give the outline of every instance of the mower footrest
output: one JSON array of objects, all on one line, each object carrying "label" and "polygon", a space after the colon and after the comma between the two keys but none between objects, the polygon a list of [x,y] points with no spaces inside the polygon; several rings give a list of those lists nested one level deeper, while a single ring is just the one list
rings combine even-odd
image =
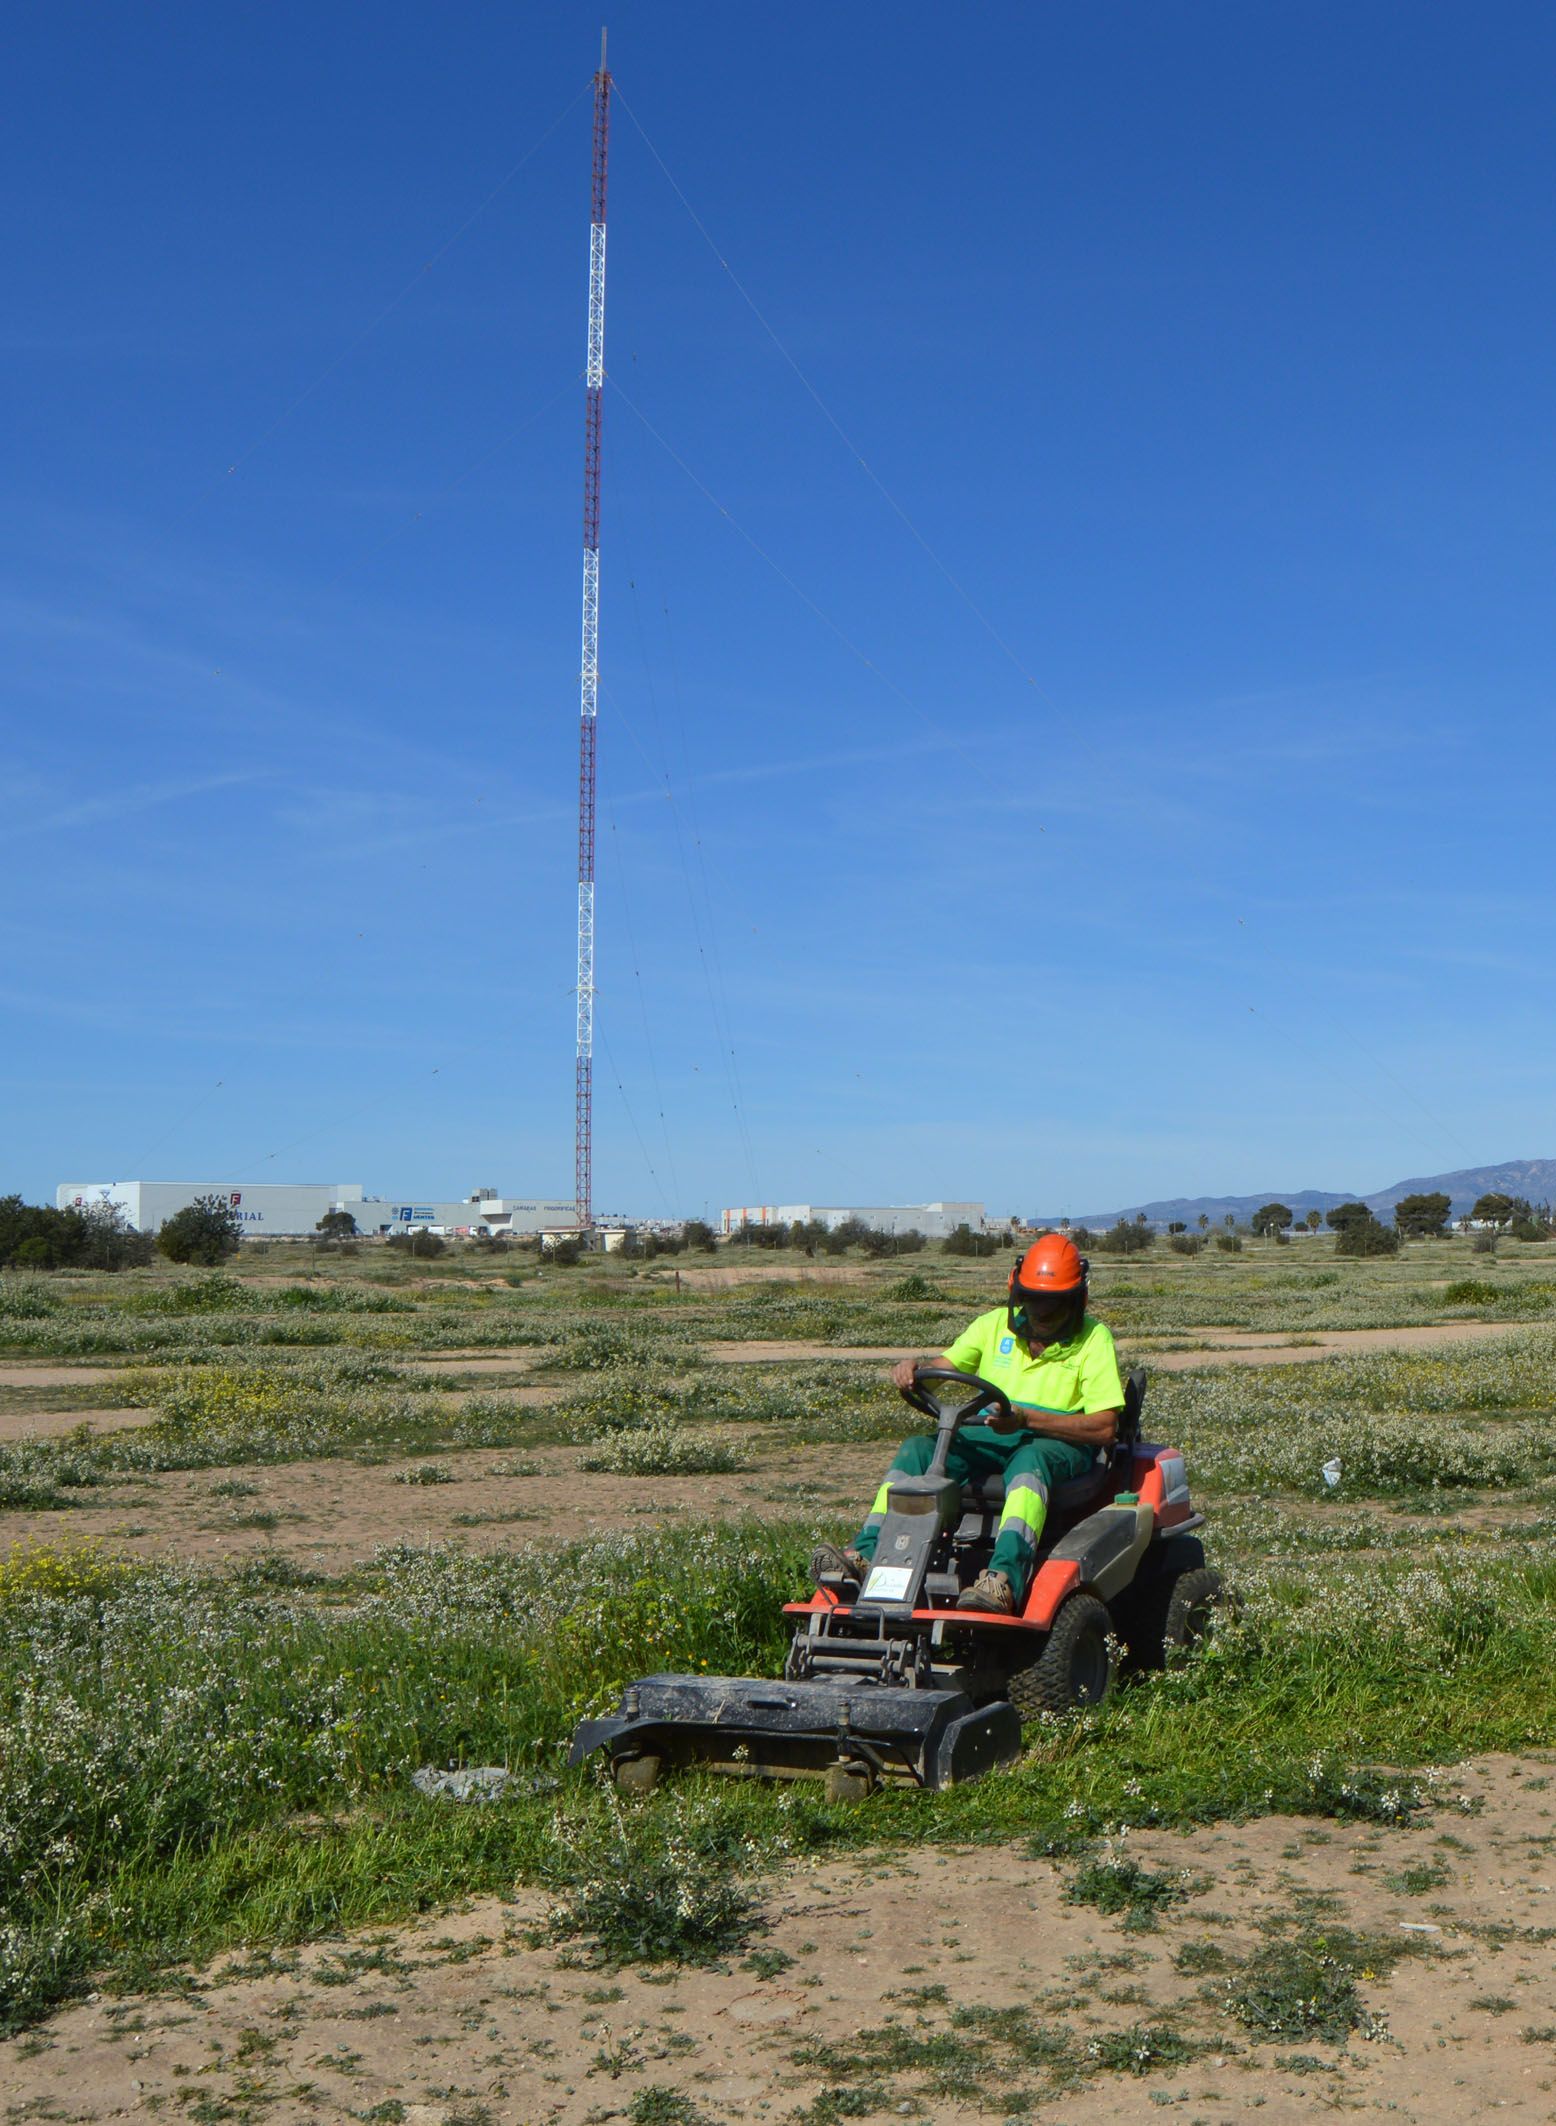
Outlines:
[{"label": "mower footrest", "polygon": [[1020,1718],[1006,1700],[978,1707],[961,1691],[873,1684],[856,1678],[822,1677],[776,1683],[766,1679],[659,1674],[627,1687],[616,1713],[580,1724],[568,1760],[579,1764],[596,1749],[606,1749],[612,1759],[656,1755],[666,1767],[697,1768],[780,1777],[823,1773],[836,1764],[860,1763],[880,1780],[937,1788],[969,1779],[1020,1753]]}]

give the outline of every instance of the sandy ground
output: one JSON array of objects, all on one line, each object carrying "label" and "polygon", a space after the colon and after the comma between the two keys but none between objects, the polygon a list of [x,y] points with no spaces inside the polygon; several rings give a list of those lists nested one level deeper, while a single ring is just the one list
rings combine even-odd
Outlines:
[{"label": "sandy ground", "polygon": [[[0,2096],[7,2121],[140,2119],[401,2120],[408,2126],[583,2126],[638,2117],[706,2122],[908,2116],[946,2126],[1035,2114],[1074,2126],[1117,2126],[1171,2107],[1185,2124],[1294,2126],[1328,2110],[1438,2126],[1491,2116],[1529,2122],[1556,2118],[1556,1972],[1547,1938],[1556,1919],[1556,1815],[1549,1763],[1498,1758],[1460,1768],[1445,1781],[1437,1810],[1408,1831],[1275,1818],[1181,1835],[1138,1834],[1131,1850],[1151,1867],[1189,1870],[1193,1893],[1144,1934],[1064,1898],[1075,1863],[1034,1858],[1020,1846],[886,1855],[793,1869],[766,1898],[767,1976],[741,1958],[709,1970],[588,1970],[524,1939],[543,1909],[530,1891],[397,1930],[227,1961],[173,1993],[94,1997],[0,2048]],[[1295,1917],[1302,1902],[1310,1925],[1337,1924],[1374,1936],[1385,1947],[1359,1984],[1374,2032],[1339,2045],[1309,2036],[1261,2038],[1226,2013],[1223,1979],[1177,1969],[1184,1950],[1242,1958]],[[1164,2026],[1197,2048],[1192,2060],[1135,2074],[1087,2063],[1079,2086],[1059,2094],[998,2035],[985,2037],[982,2059],[937,2091],[923,2068],[862,2070],[874,2030],[967,2039],[966,2007],[1014,2008],[1071,2031],[1076,2052],[1140,2025]],[[874,2085],[865,2109],[810,2111],[821,2095]],[[1405,1869],[1436,1877],[1412,1895]],[[698,2108],[666,2110],[674,2094]]]},{"label": "sandy ground", "polygon": [[[884,1442],[753,1454],[750,1468],[726,1475],[638,1478],[579,1472],[576,1447],[476,1450],[375,1463],[351,1459],[168,1472],[73,1493],[70,1509],[0,1511],[0,1556],[15,1541],[100,1539],[117,1553],[147,1557],[172,1554],[210,1565],[276,1553],[309,1570],[340,1573],[386,1543],[462,1541],[475,1548],[505,1548],[662,1524],[679,1516],[784,1518],[809,1512],[820,1522],[862,1511],[890,1455]],[[430,1466],[448,1472],[451,1482],[407,1483],[407,1474]]]}]

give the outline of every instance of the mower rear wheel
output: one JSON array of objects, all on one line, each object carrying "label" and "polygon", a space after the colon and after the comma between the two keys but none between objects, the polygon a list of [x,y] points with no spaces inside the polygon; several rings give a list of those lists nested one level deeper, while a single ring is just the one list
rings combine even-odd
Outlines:
[{"label": "mower rear wheel", "polygon": [[[1207,1599],[1202,1577],[1208,1573],[1215,1584],[1208,1594],[1211,1603],[1220,1591],[1220,1577],[1206,1566],[1203,1545],[1196,1535],[1168,1537],[1150,1549],[1137,1581],[1117,1598],[1113,1606],[1119,1632],[1128,1649],[1128,1666],[1133,1670],[1161,1670],[1171,1655],[1203,1635],[1207,1617],[1200,1614],[1196,1629],[1186,1638],[1181,1628],[1189,1612],[1204,1609]],[[1180,1586],[1194,1582],[1199,1594],[1186,1605],[1180,1603],[1174,1636],[1170,1636],[1168,1620]]]},{"label": "mower rear wheel", "polygon": [[652,1752],[639,1755],[619,1758],[613,1761],[611,1771],[613,1782],[619,1791],[630,1794],[646,1794],[654,1790],[659,1781],[662,1766],[660,1757]]},{"label": "mower rear wheel", "polygon": [[1033,1720],[1045,1713],[1058,1713],[1104,1702],[1115,1678],[1111,1638],[1114,1624],[1105,1604],[1090,1594],[1076,1593],[1063,1602],[1039,1657],[1010,1675],[1007,1685],[1009,1699],[1023,1720]]},{"label": "mower rear wheel", "polygon": [[1162,1636],[1164,1661],[1170,1663],[1184,1655],[1204,1639],[1212,1627],[1215,1611],[1223,1601],[1222,1575],[1212,1567],[1202,1567],[1184,1573],[1173,1583],[1165,1614]]}]

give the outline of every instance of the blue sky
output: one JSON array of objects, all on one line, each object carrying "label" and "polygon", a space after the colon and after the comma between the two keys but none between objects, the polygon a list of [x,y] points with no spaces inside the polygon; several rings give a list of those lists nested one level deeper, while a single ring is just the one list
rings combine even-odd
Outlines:
[{"label": "blue sky", "polygon": [[[1166,1192],[1381,1185],[1402,1175],[1550,1152],[1552,897],[1544,878],[1552,755],[1554,17],[1538,5],[1309,0],[1297,9],[1052,0],[1044,6],[615,9],[603,583],[596,1202],[653,1214],[746,1201],[986,1198],[992,1211],[1089,1209]],[[0,600],[9,891],[0,903],[0,1182],[40,1198],[64,1178],[357,1179],[382,1190],[570,1192],[579,505],[593,7],[60,5],[12,20],[1,153],[8,218]]]}]

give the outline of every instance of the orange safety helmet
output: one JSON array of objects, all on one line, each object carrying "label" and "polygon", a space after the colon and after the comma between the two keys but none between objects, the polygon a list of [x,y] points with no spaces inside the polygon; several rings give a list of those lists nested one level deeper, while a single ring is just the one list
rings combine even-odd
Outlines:
[{"label": "orange safety helmet", "polygon": [[1065,1235],[1050,1231],[1031,1245],[1010,1274],[1008,1316],[1012,1333],[1022,1337],[1032,1349],[1067,1340],[1081,1325],[1087,1299],[1089,1264]]}]

